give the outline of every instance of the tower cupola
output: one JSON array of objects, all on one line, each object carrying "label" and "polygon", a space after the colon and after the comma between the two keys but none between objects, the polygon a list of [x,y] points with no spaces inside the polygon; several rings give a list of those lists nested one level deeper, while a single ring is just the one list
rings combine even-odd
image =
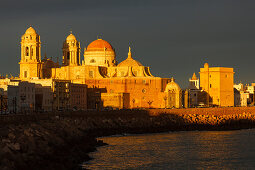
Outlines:
[{"label": "tower cupola", "polygon": [[76,66],[80,65],[80,42],[78,42],[75,36],[74,36],[71,31],[70,35],[68,35],[65,41],[64,40],[62,51],[63,49],[63,64],[64,66],[71,65]]}]

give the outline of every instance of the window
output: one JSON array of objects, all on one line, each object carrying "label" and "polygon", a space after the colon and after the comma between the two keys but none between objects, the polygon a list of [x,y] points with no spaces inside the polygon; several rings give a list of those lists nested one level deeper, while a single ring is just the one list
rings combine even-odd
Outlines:
[{"label": "window", "polygon": [[29,56],[29,48],[27,46],[25,49],[26,56]]},{"label": "window", "polygon": [[24,77],[27,78],[27,71],[24,71]]},{"label": "window", "polygon": [[31,56],[33,56],[33,48],[31,48]]},{"label": "window", "polygon": [[67,60],[71,59],[70,58],[70,52],[67,52]]},{"label": "window", "polygon": [[94,77],[94,75],[93,71],[89,71],[89,77],[92,78]]},{"label": "window", "polygon": [[89,61],[91,62],[89,63],[93,63],[97,62],[93,59]]},{"label": "window", "polygon": [[144,83],[142,84],[146,84],[146,80],[141,81]]},{"label": "window", "polygon": [[134,71],[134,74],[137,78],[138,72],[137,71]]},{"label": "window", "polygon": [[210,88],[212,88],[212,85],[210,83]]}]

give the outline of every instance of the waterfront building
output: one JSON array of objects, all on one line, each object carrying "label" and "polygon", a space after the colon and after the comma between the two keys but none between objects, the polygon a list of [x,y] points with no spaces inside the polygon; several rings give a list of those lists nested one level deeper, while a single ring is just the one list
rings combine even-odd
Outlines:
[{"label": "waterfront building", "polygon": [[199,105],[199,96],[201,92],[199,83],[199,79],[197,77],[195,73],[194,72],[192,78],[189,79],[189,85],[187,93],[188,93],[187,96],[188,94],[188,99],[186,100],[187,106],[185,107],[195,107]]},{"label": "waterfront building", "polygon": [[255,97],[255,93],[254,95],[255,87],[253,82],[251,85],[247,85],[249,84],[245,85],[244,90],[245,88],[245,92],[249,94],[249,97],[247,99],[248,105],[254,105]]},{"label": "waterfront building", "polygon": [[13,113],[20,112],[35,111],[35,84],[24,81],[23,82],[19,82],[19,84],[17,85],[8,85],[7,93],[8,99],[8,110]]},{"label": "waterfront building", "polygon": [[87,108],[87,85],[83,84],[78,84],[70,83],[70,90],[69,94],[70,98],[70,105],[73,110],[86,110]]},{"label": "waterfront building", "polygon": [[209,67],[209,63],[204,63],[204,68],[200,68],[200,84],[201,90],[205,91],[207,94],[207,105],[224,106],[234,106],[234,90],[233,86],[234,78],[234,73],[233,68],[219,67]]},{"label": "waterfront building", "polygon": [[[116,60],[115,50],[110,43],[102,39],[98,39],[89,44],[84,51],[84,58],[81,62],[81,53],[80,43],[72,33],[64,40],[62,51],[63,53],[61,66],[46,57],[41,61],[41,46],[40,37],[32,27],[29,27],[21,39],[21,51],[20,72],[20,78],[22,81],[27,80],[33,82],[41,82],[42,85],[49,81],[57,83],[50,86],[54,89],[59,82],[62,81],[77,84],[81,84],[86,85],[87,91],[85,88],[78,85],[74,85],[72,91],[68,94],[63,92],[63,96],[56,97],[60,91],[53,92],[53,101],[57,102],[57,104],[52,104],[59,109],[65,106],[69,108],[80,102],[79,106],[83,109],[85,108],[94,109],[99,109],[103,107],[126,108],[149,108],[182,107],[181,100],[180,89],[176,82],[171,81],[170,78],[162,78],[153,76],[150,71],[150,67],[144,66],[139,62],[133,58],[130,47],[129,50],[127,59],[118,64]],[[176,84],[176,90],[179,90],[174,93],[170,93],[167,87],[171,87],[173,83]],[[80,88],[82,95],[78,94]],[[171,103],[173,98],[174,98],[175,103]],[[81,99],[78,103],[77,98]],[[64,100],[60,101],[59,102],[60,98]],[[84,107],[82,108],[81,105],[85,105]]]},{"label": "waterfront building", "polygon": [[50,86],[43,86],[40,84],[35,84],[35,110],[38,111],[52,111],[53,98],[53,94]]},{"label": "waterfront building", "polygon": [[235,97],[235,106],[246,106],[250,105],[248,106],[254,105],[254,83],[250,84],[252,85],[245,84],[247,85],[244,85],[241,83],[237,84],[234,85]]},{"label": "waterfront building", "polygon": [[0,87],[0,113],[6,112],[7,110],[7,94],[2,87],[1,89]]},{"label": "waterfront building", "polygon": [[187,88],[194,90],[200,89],[199,80],[196,75],[194,72],[192,78],[189,79],[189,87]]},{"label": "waterfront building", "polygon": [[166,97],[166,106],[164,107],[169,108],[181,108],[182,106],[182,90],[179,85],[175,82],[174,78],[171,78],[171,80],[167,85],[165,89]]}]

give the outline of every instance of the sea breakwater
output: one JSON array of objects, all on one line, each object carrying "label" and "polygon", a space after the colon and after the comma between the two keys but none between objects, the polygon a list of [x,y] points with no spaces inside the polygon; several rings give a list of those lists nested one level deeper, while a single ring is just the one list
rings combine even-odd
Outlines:
[{"label": "sea breakwater", "polygon": [[251,128],[255,127],[255,107],[244,107],[242,108],[221,108],[177,109],[159,109],[137,110],[104,111],[68,112],[46,113],[37,114],[0,115],[0,169],[79,169],[79,165],[84,161],[90,160],[86,153],[96,150],[96,146],[104,145],[102,141],[97,141],[95,137],[118,134],[129,133],[144,133],[185,130],[226,130],[246,128]]}]

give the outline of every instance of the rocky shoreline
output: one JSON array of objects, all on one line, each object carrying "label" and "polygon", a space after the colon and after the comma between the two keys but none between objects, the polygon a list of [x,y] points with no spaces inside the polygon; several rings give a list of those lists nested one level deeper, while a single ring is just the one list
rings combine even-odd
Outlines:
[{"label": "rocky shoreline", "polygon": [[80,164],[90,159],[88,153],[96,150],[97,146],[104,145],[103,141],[98,141],[96,138],[100,136],[104,136],[127,133],[148,133],[172,131],[195,130],[229,130],[251,128],[255,128],[255,108],[247,110],[236,108],[226,108],[223,113],[220,107],[221,112],[213,111],[209,108],[198,112],[196,110],[182,109],[177,109],[167,110],[163,109],[141,110],[131,110],[99,112],[86,112],[58,113],[38,114],[14,115],[0,116],[0,169],[77,169],[81,169]]}]

